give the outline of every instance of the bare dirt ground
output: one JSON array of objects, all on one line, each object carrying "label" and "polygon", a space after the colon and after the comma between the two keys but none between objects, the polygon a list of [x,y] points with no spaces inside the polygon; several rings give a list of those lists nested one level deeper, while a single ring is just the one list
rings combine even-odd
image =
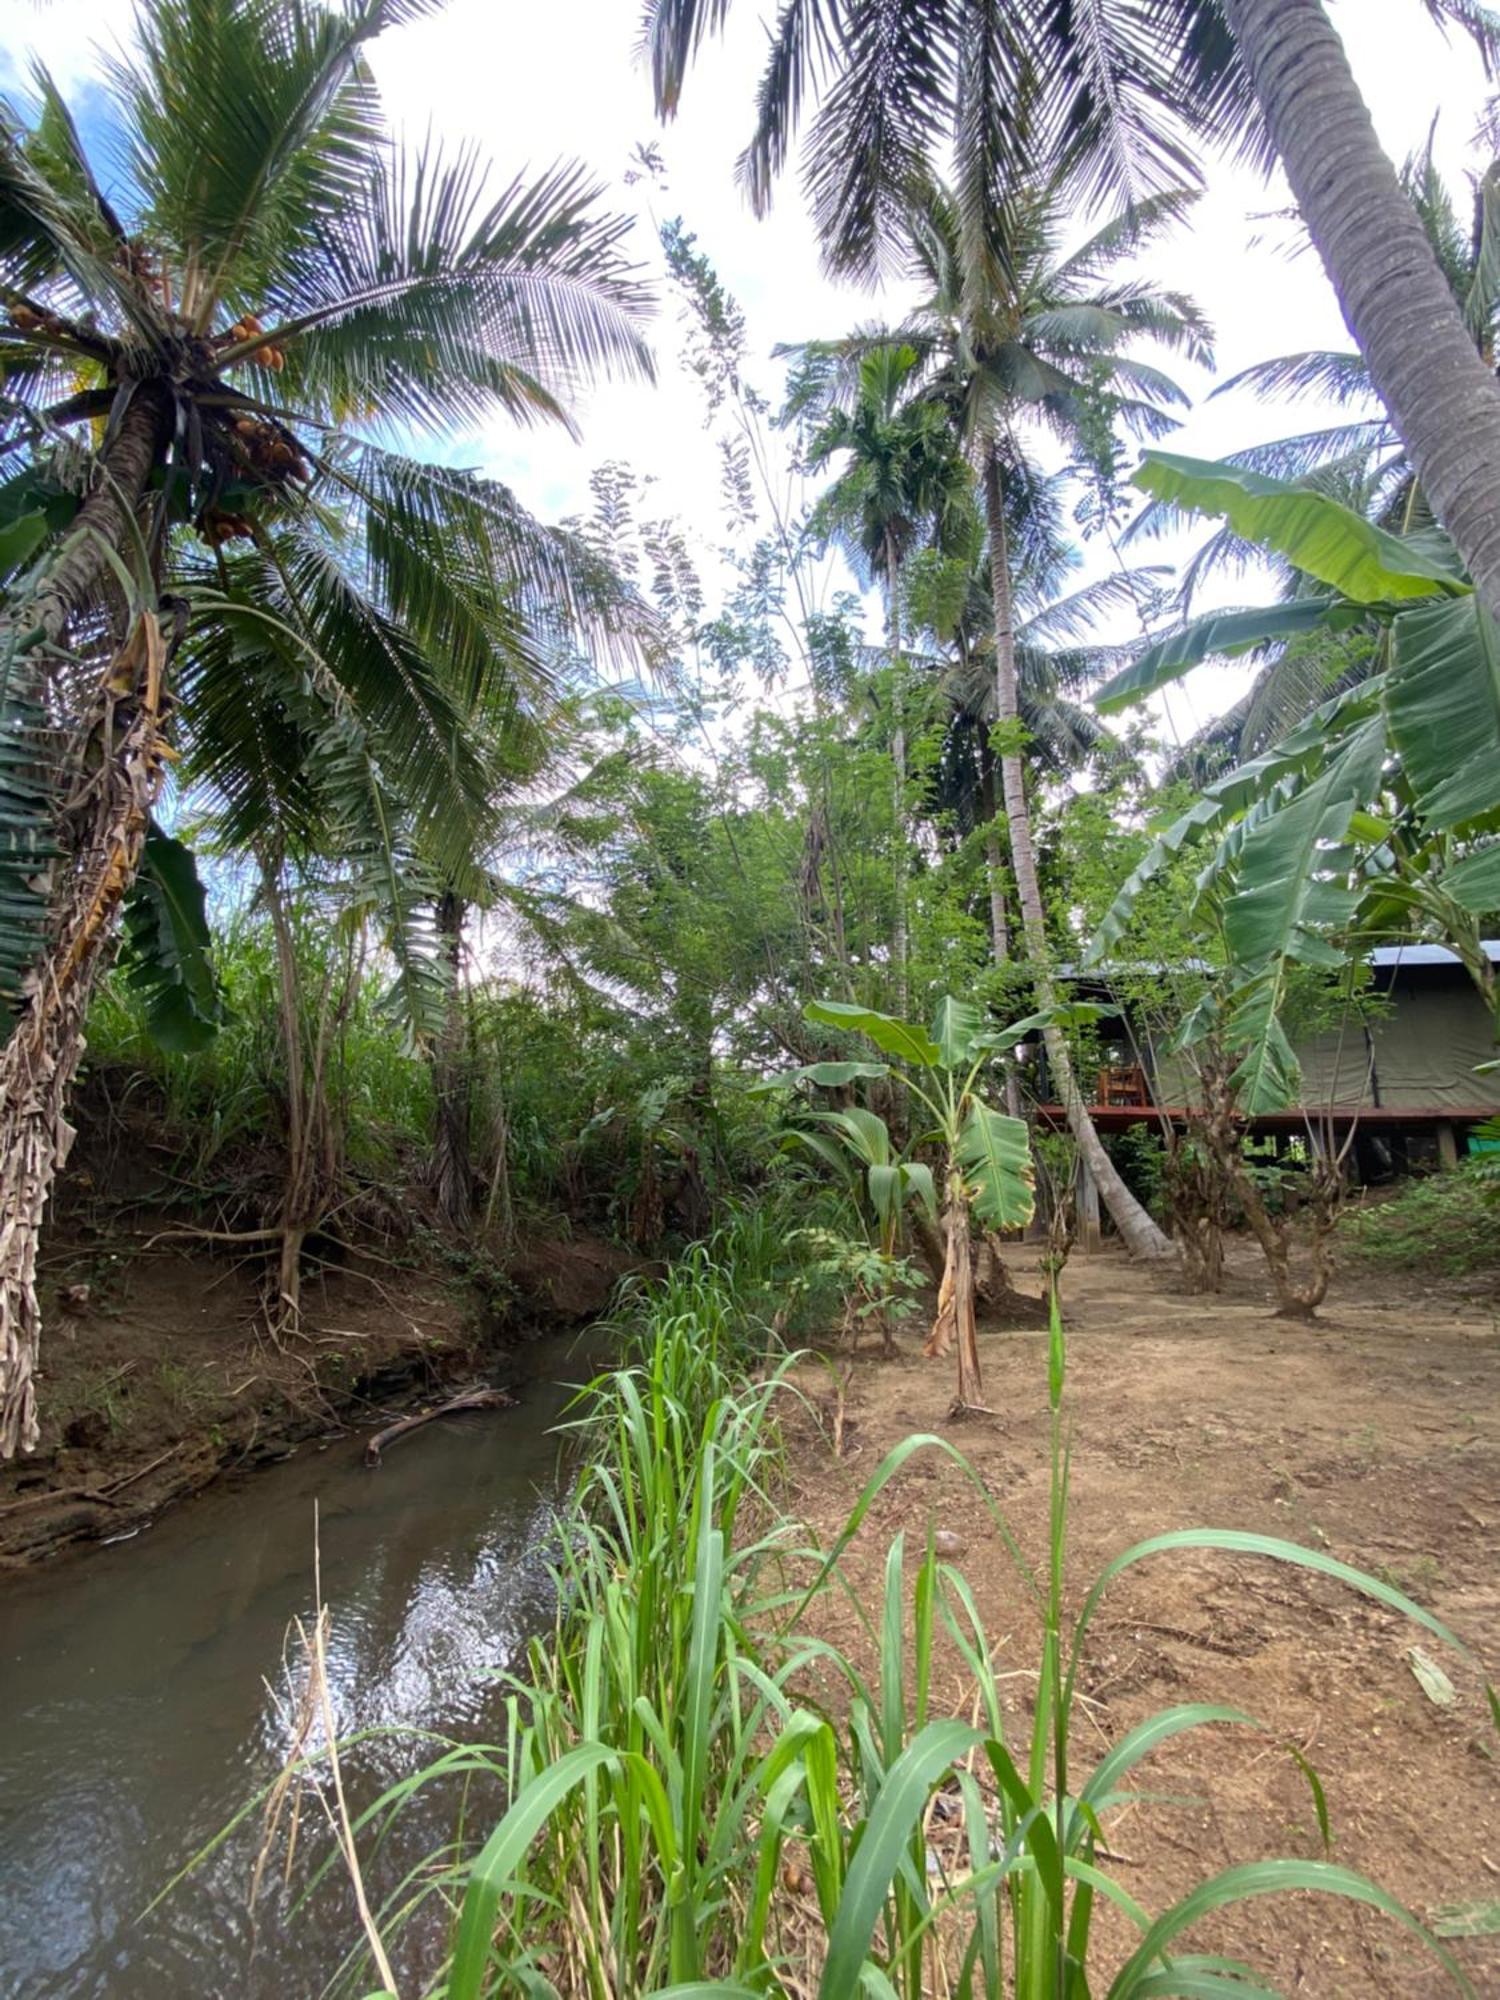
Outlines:
[{"label": "bare dirt ground", "polygon": [[[1112,1253],[1070,1261],[1062,1286],[1069,1338],[1068,1408],[1074,1451],[1069,1580],[1074,1607],[1108,1556],[1159,1531],[1203,1525],[1252,1529],[1314,1546],[1393,1582],[1448,1623],[1500,1679],[1500,1298],[1341,1274],[1319,1323],[1307,1328],[1272,1319],[1252,1254],[1237,1249],[1226,1293],[1204,1300]],[[1169,1741],[1137,1776],[1158,1798],[1125,1807],[1108,1826],[1113,1874],[1152,1913],[1229,1864],[1277,1854],[1322,1855],[1312,1795],[1285,1745],[1303,1752],[1325,1783],[1337,1862],[1369,1874],[1429,1922],[1453,1905],[1500,1902],[1500,1738],[1487,1721],[1480,1675],[1407,1622],[1329,1580],[1252,1558],[1159,1555],[1113,1584],[1092,1629],[1073,1750],[1082,1767],[1148,1713],[1185,1701],[1226,1702],[1260,1719],[1265,1733],[1220,1727]],[[843,1397],[843,1456],[829,1450],[837,1399],[824,1368],[805,1369],[801,1384],[818,1408],[788,1422],[792,1503],[827,1541],[890,1446],[913,1431],[941,1431],[968,1455],[1034,1561],[1045,1555],[1048,1433],[1045,1336],[988,1329],[980,1337],[986,1396],[995,1416],[948,1424],[954,1365],[916,1358],[857,1357]],[[1448,1993],[1446,1974],[1386,1917],[1317,1896],[1263,1899],[1197,1928],[1191,1949],[1225,1949],[1250,1960],[1280,1991],[1332,2000]],[[876,1611],[890,1537],[906,1529],[913,1570],[931,1525],[957,1533],[1000,1671],[1010,1674],[1017,1734],[1025,1729],[1039,1630],[1000,1540],[955,1468],[931,1454],[917,1459],[878,1498],[844,1562],[862,1603]],[[1500,1997],[1500,1936],[1450,1940],[1477,1993]],[[873,1667],[873,1648],[851,1607],[828,1595],[811,1620]],[[1438,1708],[1419,1687],[1407,1650],[1415,1643],[1442,1660],[1459,1698]],[[934,1702],[967,1715],[973,1695],[956,1651],[948,1651]],[[1125,1920],[1109,1910],[1096,1920],[1102,1967],[1117,1966],[1131,1942]],[[1015,1277],[1036,1284],[1031,1253],[1018,1251]]]}]

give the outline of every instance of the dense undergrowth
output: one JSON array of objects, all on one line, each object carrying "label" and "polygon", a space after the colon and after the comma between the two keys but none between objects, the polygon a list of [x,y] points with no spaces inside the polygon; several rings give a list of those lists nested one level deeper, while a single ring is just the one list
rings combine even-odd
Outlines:
[{"label": "dense undergrowth", "polygon": [[1500,1233],[1497,1229],[1500,1168],[1491,1157],[1463,1161],[1456,1170],[1407,1180],[1385,1199],[1348,1210],[1340,1224],[1345,1245],[1361,1262],[1378,1269],[1438,1272],[1455,1278],[1500,1269]]},{"label": "dense undergrowth", "polygon": [[[770,1313],[777,1250],[753,1209],[621,1303],[625,1363],[588,1386],[570,1425],[580,1465],[558,1538],[556,1624],[506,1679],[503,1735],[493,1746],[457,1745],[388,1791],[352,1829],[364,1852],[423,1788],[459,1778],[503,1778],[511,1802],[490,1830],[463,1824],[453,1845],[408,1877],[369,1921],[392,1950],[406,1933],[449,1940],[431,1990],[454,2000],[504,1995],[800,1994],[1060,2000],[1089,1993],[1245,1997],[1263,1991],[1249,1967],[1191,1949],[1191,1927],[1217,1908],[1292,1888],[1329,1892],[1375,1906],[1422,1938],[1460,1991],[1469,1990],[1456,1963],[1382,1890],[1329,1860],[1256,1860],[1222,1870],[1163,1913],[1147,1913],[1107,1870],[1105,1827],[1153,1749],[1187,1729],[1255,1726],[1250,1716],[1210,1703],[1183,1703],[1150,1716],[1090,1763],[1072,1741],[1077,1679],[1092,1619],[1111,1579],[1140,1561],[1188,1548],[1256,1554],[1332,1576],[1459,1645],[1432,1615],[1385,1585],[1316,1551],[1229,1529],[1167,1533],[1118,1554],[1079,1598],[1066,1579],[1070,1463],[1063,1326],[1054,1311],[1049,1358],[1052,1476],[1049,1545],[1032,1560],[950,1441],[911,1436],[873,1472],[831,1548],[816,1547],[780,1509],[780,1413],[801,1390]],[[867,1606],[848,1587],[838,1559],[880,1490],[918,1454],[940,1453],[964,1469],[1011,1555],[1018,1596],[1034,1605],[1041,1635],[1031,1729],[1018,1741],[1007,1723],[991,1644],[962,1571],[899,1534],[886,1552],[882,1601]],[[868,1635],[874,1671],[819,1633],[818,1599],[842,1592]],[[1102,1897],[1126,1913],[1137,1939],[1125,1961],[1101,1970],[1091,1920]],[[956,1650],[973,1686],[970,1720],[938,1711],[933,1663]],[[369,1962],[355,1946],[344,1990],[370,1992]],[[1301,1758],[1326,1843],[1329,1829],[1321,1783]]]}]

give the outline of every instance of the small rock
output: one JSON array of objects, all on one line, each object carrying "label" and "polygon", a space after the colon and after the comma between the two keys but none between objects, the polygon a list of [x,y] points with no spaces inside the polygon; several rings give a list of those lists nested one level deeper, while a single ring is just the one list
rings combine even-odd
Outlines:
[{"label": "small rock", "polygon": [[952,1559],[963,1555],[968,1547],[964,1537],[953,1531],[946,1529],[937,1529],[932,1536],[932,1544],[936,1554],[945,1559]]}]

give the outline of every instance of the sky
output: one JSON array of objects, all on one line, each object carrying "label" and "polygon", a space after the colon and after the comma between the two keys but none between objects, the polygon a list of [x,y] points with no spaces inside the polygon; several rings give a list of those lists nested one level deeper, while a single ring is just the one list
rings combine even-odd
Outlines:
[{"label": "sky", "polygon": [[[824,278],[794,176],[785,180],[769,218],[754,218],[734,182],[733,163],[749,129],[768,0],[737,0],[725,39],[710,44],[689,79],[679,119],[663,129],[652,114],[649,79],[637,55],[638,0],[452,0],[442,13],[381,38],[372,59],[393,122],[412,139],[473,140],[493,162],[496,191],[516,173],[567,157],[585,161],[608,188],[607,205],[639,216],[634,254],[657,269],[654,223],[680,213],[746,311],[752,375],[774,394],[781,377],[769,354],[776,342],[837,334],[865,321],[897,315],[904,301],[835,286]],[[576,405],[581,441],[497,421],[480,435],[449,441],[444,454],[506,480],[536,512],[550,519],[587,508],[589,471],[605,460],[624,460],[654,476],[653,512],[679,515],[708,556],[721,539],[716,456],[704,429],[700,391],[680,366],[680,329],[668,302],[654,320],[658,385],[599,384]],[[1279,352],[1350,345],[1334,297],[1312,252],[1288,256],[1289,228],[1271,217],[1290,203],[1283,184],[1213,161],[1191,225],[1153,249],[1144,269],[1195,296],[1215,326],[1221,376]],[[1438,160],[1453,183],[1474,163],[1471,142],[1487,92],[1478,60],[1462,40],[1444,41],[1415,0],[1332,0],[1331,8],[1386,148],[1396,161],[1423,142],[1436,113]],[[39,54],[67,91],[80,88],[97,68],[97,49],[128,34],[131,0],[0,0],[0,84],[9,89],[29,49]],[[1209,376],[1172,364],[1196,401],[1170,448],[1207,458],[1317,420],[1313,405],[1283,416],[1238,393],[1208,402]],[[1170,732],[1184,736],[1238,691],[1221,669],[1201,675],[1167,707]],[[634,148],[646,141],[660,146],[667,186],[622,184]]]}]

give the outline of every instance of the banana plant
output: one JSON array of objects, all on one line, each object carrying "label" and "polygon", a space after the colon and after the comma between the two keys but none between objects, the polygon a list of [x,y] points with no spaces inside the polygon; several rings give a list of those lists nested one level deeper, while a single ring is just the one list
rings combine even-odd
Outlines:
[{"label": "banana plant", "polygon": [[[866,1107],[855,1106],[837,1110],[814,1109],[805,1114],[820,1130],[794,1126],[786,1133],[788,1143],[804,1147],[852,1184],[857,1184],[862,1168],[865,1193],[876,1220],[882,1256],[893,1257],[899,1245],[903,1215],[908,1204],[916,1205],[935,1222],[938,1214],[934,1178],[929,1165],[903,1156],[892,1140],[884,1119]],[[796,1079],[826,1084],[829,1078],[821,1072],[838,1071],[842,1082],[851,1068],[866,1074],[884,1074],[883,1065],[812,1064],[795,1073]]]},{"label": "banana plant", "polygon": [[[928,1111],[933,1122],[912,1144],[939,1146],[943,1157],[943,1215],[946,1233],[946,1254],[935,1319],[923,1352],[931,1359],[957,1348],[958,1387],[954,1413],[983,1409],[969,1241],[970,1215],[997,1230],[1025,1225],[1034,1211],[1034,1176],[1025,1122],[993,1109],[980,1094],[980,1078],[997,1051],[1020,1040],[1037,1023],[1033,1018],[1001,1030],[989,1029],[976,1005],[948,996],[940,1000],[930,1031],[855,1003],[826,1000],[809,1003],[804,1015],[820,1025],[865,1035],[890,1061],[811,1064],[781,1079],[843,1084],[860,1077],[884,1077],[897,1065],[909,1094]],[[911,1163],[881,1162],[883,1199],[900,1207],[904,1187],[922,1188]]]},{"label": "banana plant", "polygon": [[1482,918],[1500,907],[1500,629],[1477,597],[1452,544],[1435,525],[1394,535],[1323,492],[1230,466],[1153,452],[1135,482],[1161,502],[1224,519],[1238,536],[1287,558],[1316,588],[1294,602],[1201,618],[1151,644],[1095,697],[1105,712],[1126,708],[1210,659],[1231,657],[1291,636],[1362,627],[1378,634],[1377,672],[1333,696],[1270,749],[1220,778],[1159,834],[1097,929],[1087,960],[1097,964],[1121,941],[1142,889],[1185,849],[1208,846],[1198,881],[1199,902],[1222,931],[1228,962],[1223,1012],[1240,1063],[1234,1079],[1242,1109],[1255,1114],[1295,1101],[1298,1072],[1279,1019],[1287,971],[1295,963],[1335,970],[1375,940],[1422,931],[1452,944],[1492,1009],[1496,1001],[1493,971],[1478,941]]}]

